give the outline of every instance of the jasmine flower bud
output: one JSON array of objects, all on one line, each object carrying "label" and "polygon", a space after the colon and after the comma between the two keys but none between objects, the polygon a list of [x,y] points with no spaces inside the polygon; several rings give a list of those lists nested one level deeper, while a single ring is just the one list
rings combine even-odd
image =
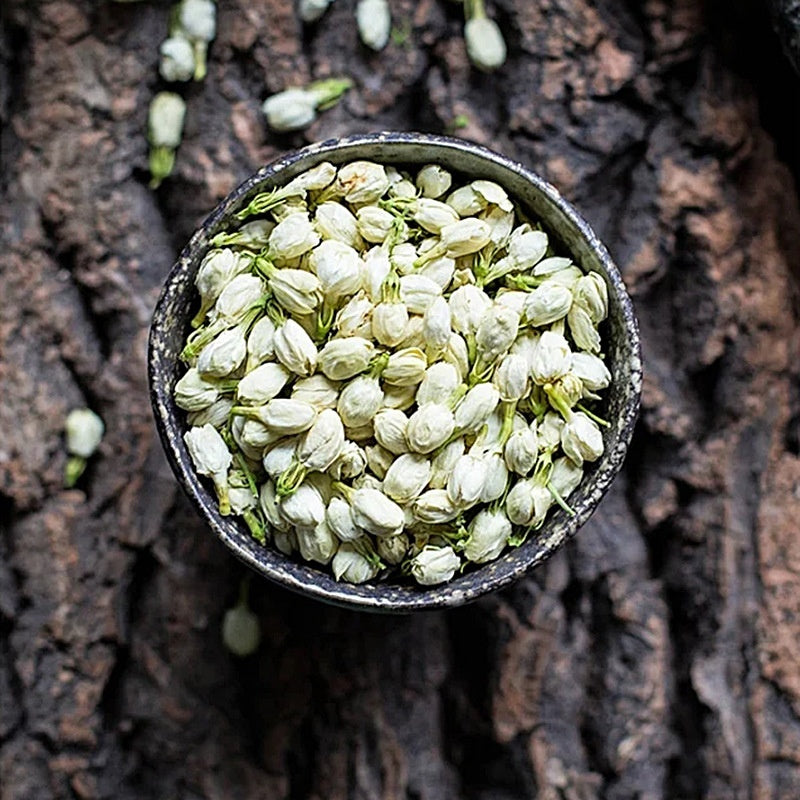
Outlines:
[{"label": "jasmine flower bud", "polygon": [[381,344],[392,347],[396,346],[403,340],[409,319],[408,309],[405,304],[397,300],[390,300],[382,302],[375,306],[372,319],[372,333],[375,339]]},{"label": "jasmine flower bud", "polygon": [[446,290],[452,282],[455,270],[455,260],[446,256],[442,256],[426,263],[419,271],[420,275],[431,280],[439,286],[442,291]]},{"label": "jasmine flower bud", "polygon": [[581,467],[568,458],[558,458],[553,463],[553,468],[550,477],[549,485],[557,492],[562,499],[566,500],[578,486],[583,476],[583,471]]},{"label": "jasmine flower bud", "polygon": [[496,206],[492,206],[483,211],[481,216],[489,226],[491,231],[490,238],[491,243],[498,249],[507,247],[511,236],[516,215],[513,210],[504,211],[503,209]]},{"label": "jasmine flower bud", "polygon": [[538,458],[538,439],[535,431],[530,428],[526,427],[512,433],[505,445],[504,453],[505,461],[508,469],[522,476],[528,475],[535,465]]},{"label": "jasmine flower bud", "polygon": [[572,294],[569,289],[551,281],[546,281],[529,294],[525,306],[525,317],[532,324],[538,327],[550,324],[565,317],[571,308],[573,299]]},{"label": "jasmine flower bud", "polygon": [[447,192],[451,185],[452,181],[452,177],[450,173],[439,165],[433,164],[428,164],[421,168],[416,179],[416,184],[423,197],[428,198],[437,198]]},{"label": "jasmine flower bud", "polygon": [[465,454],[459,458],[454,467],[447,484],[447,493],[454,505],[461,509],[468,508],[478,502],[487,476],[487,466],[483,458],[470,454]]},{"label": "jasmine flower bud", "polygon": [[512,527],[508,518],[501,509],[492,511],[488,510],[481,510],[473,519],[469,527],[469,535],[464,548],[464,555],[467,560],[476,563],[484,563],[496,559],[504,549],[512,532]]},{"label": "jasmine flower bud", "polygon": [[312,273],[299,269],[284,268],[274,270],[268,280],[268,284],[276,301],[289,313],[302,316],[314,313],[322,300],[322,287],[317,277]]},{"label": "jasmine flower bud", "polygon": [[316,102],[314,96],[302,88],[290,88],[271,96],[265,100],[262,106],[262,110],[266,117],[269,127],[279,132],[286,132],[300,130],[311,124],[316,117]]},{"label": "jasmine flower bud", "polygon": [[215,249],[208,252],[201,263],[195,278],[195,284],[201,299],[201,307],[198,313],[192,321],[192,326],[197,327],[202,323],[208,310],[212,307],[223,290],[234,277],[248,268],[251,260],[228,249]]},{"label": "jasmine flower bud", "polygon": [[597,424],[583,412],[575,412],[561,430],[561,442],[564,453],[569,458],[578,466],[582,466],[584,461],[594,461],[602,455],[604,448],[602,434]]},{"label": "jasmine flower bud", "polygon": [[310,220],[307,212],[299,211],[290,214],[277,224],[270,235],[269,244],[270,255],[275,259],[283,262],[290,261],[299,257],[313,248],[320,242],[320,237]]},{"label": "jasmine flower bud", "polygon": [[[355,427],[350,427],[346,428],[346,436],[355,443],[367,443],[374,438],[374,429],[371,421],[365,424]],[[375,479],[377,482],[376,488],[380,488],[381,480]]]},{"label": "jasmine flower bud", "polygon": [[194,50],[190,42],[182,36],[173,36],[163,41],[159,48],[160,54],[159,72],[164,80],[171,82],[191,80],[195,71],[195,65]]},{"label": "jasmine flower bud", "polygon": [[383,480],[383,490],[386,495],[401,504],[405,505],[420,495],[427,485],[431,474],[431,462],[423,456],[413,453],[406,453],[391,461]]},{"label": "jasmine flower bud", "polygon": [[447,347],[442,355],[443,361],[454,366],[458,372],[461,381],[465,381],[470,369],[468,348],[466,342],[460,335],[453,333],[448,341]]},{"label": "jasmine flower bud", "polygon": [[394,536],[388,537],[381,537],[376,540],[376,550],[381,560],[387,564],[394,565],[400,564],[404,559],[409,548],[409,538],[405,533],[401,533]]},{"label": "jasmine flower bud", "polygon": [[247,339],[247,357],[246,372],[251,370],[274,356],[274,342],[275,326],[271,319],[265,316],[258,320],[250,330]]},{"label": "jasmine flower bud", "polygon": [[291,526],[287,526],[286,530],[277,530],[273,531],[273,540],[277,550],[287,556],[291,556],[297,549],[297,538],[295,529]]},{"label": "jasmine flower bud", "polygon": [[359,227],[355,216],[343,204],[332,201],[327,201],[320,204],[317,208],[314,219],[315,227],[324,240],[332,239],[354,248],[363,246],[359,232]]},{"label": "jasmine flower bud", "polygon": [[518,354],[508,354],[502,358],[495,371],[493,378],[493,383],[497,388],[502,401],[517,401],[528,395],[529,389],[529,365],[525,358]]},{"label": "jasmine flower bud", "polygon": [[455,408],[455,423],[458,430],[464,433],[476,433],[485,423],[497,406],[500,400],[499,392],[493,384],[484,383],[473,386]]},{"label": "jasmine flower bud", "polygon": [[445,443],[455,429],[455,422],[453,414],[446,406],[435,403],[430,403],[420,407],[410,416],[406,432],[406,439],[411,450],[420,453],[429,453]]},{"label": "jasmine flower bud", "polygon": [[548,277],[571,266],[573,261],[569,258],[563,257],[549,257],[543,259],[536,264],[533,270],[534,277]]},{"label": "jasmine flower bud", "polygon": [[263,364],[245,375],[240,381],[237,388],[237,397],[240,402],[262,405],[277,396],[289,380],[290,374],[288,370],[280,364],[272,362]]},{"label": "jasmine flower bud", "polygon": [[326,513],[326,519],[330,528],[339,539],[344,542],[349,542],[354,541],[360,538],[365,534],[364,530],[357,527],[353,519],[350,504],[344,499],[338,496],[333,496],[329,502]]},{"label": "jasmine flower bud", "polygon": [[580,380],[585,388],[591,391],[598,391],[607,388],[611,381],[611,374],[602,360],[598,356],[583,352],[572,353],[570,372]]},{"label": "jasmine flower bud", "polygon": [[377,377],[370,375],[362,375],[355,378],[342,389],[337,404],[337,409],[345,425],[350,429],[369,424],[380,408],[383,400],[383,393]]},{"label": "jasmine flower bud", "polygon": [[453,520],[459,513],[459,509],[454,505],[447,492],[443,489],[430,489],[418,497],[411,505],[413,516],[421,522],[428,524],[442,524]]},{"label": "jasmine flower bud", "polygon": [[432,461],[432,468],[429,483],[432,489],[444,489],[456,464],[465,451],[465,444],[463,438],[457,438],[446,445],[436,454]]},{"label": "jasmine flower bud", "polygon": [[590,319],[595,325],[606,318],[608,311],[608,293],[606,284],[602,277],[596,272],[592,272],[578,279],[574,287],[575,303],[586,311]]},{"label": "jasmine flower bud", "polygon": [[464,26],[464,38],[470,60],[480,71],[491,72],[503,65],[506,59],[506,45],[499,27],[495,21],[487,17],[469,19]]},{"label": "jasmine flower bud", "polygon": [[297,527],[296,531],[298,548],[302,557],[306,560],[322,564],[328,564],[338,549],[339,543],[324,518],[315,527]]},{"label": "jasmine flower bud", "polygon": [[427,368],[425,375],[417,391],[416,399],[419,406],[438,402],[444,404],[448,403],[450,399],[460,384],[461,379],[456,368],[451,364],[443,362],[433,364]]},{"label": "jasmine flower bud", "polygon": [[434,585],[446,582],[452,579],[461,564],[460,559],[450,546],[442,547],[425,547],[411,562],[411,574],[420,585]]},{"label": "jasmine flower bud", "polygon": [[382,300],[382,288],[391,268],[390,258],[381,247],[374,247],[365,255],[361,269],[361,285],[374,304]]},{"label": "jasmine flower bud", "polygon": [[439,295],[432,302],[424,312],[423,321],[423,334],[427,345],[431,352],[438,353],[447,346],[452,332],[451,327],[451,315],[450,308],[445,298]]},{"label": "jasmine flower bud", "polygon": [[524,314],[525,305],[530,296],[530,292],[502,289],[498,291],[494,301],[498,304],[512,309],[522,317]]},{"label": "jasmine flower bud", "polygon": [[234,655],[240,657],[246,657],[256,652],[260,643],[260,628],[258,618],[247,606],[246,592],[243,592],[238,604],[225,612],[222,625],[222,640],[225,647]]},{"label": "jasmine flower bud", "polygon": [[210,424],[218,430],[222,429],[227,423],[233,403],[229,398],[221,397],[205,409],[192,411],[187,414],[187,421],[190,426],[201,427],[206,424]]},{"label": "jasmine flower bud", "polygon": [[505,510],[508,518],[512,524],[527,527],[538,527],[544,520],[547,511],[553,503],[553,499],[546,487],[536,484],[532,479],[525,479],[517,482],[511,489],[506,497]]},{"label": "jasmine flower bud", "polygon": [[272,445],[280,438],[280,434],[274,432],[261,422],[255,419],[246,419],[241,429],[237,442],[242,450],[247,456],[253,460],[258,460],[261,456],[265,447]]},{"label": "jasmine flower bud", "polygon": [[285,187],[285,192],[287,195],[292,194],[305,195],[307,191],[320,191],[326,188],[334,181],[337,171],[335,167],[329,162],[322,162],[317,165],[303,172],[291,180]]},{"label": "jasmine flower bud", "polygon": [[196,368],[190,368],[175,385],[174,393],[176,405],[181,408],[188,411],[197,411],[207,408],[213,404],[219,396],[219,391],[216,384],[206,380],[201,376]]},{"label": "jasmine flower bud", "polygon": [[345,440],[344,429],[341,419],[335,410],[327,409],[320,412],[311,428],[301,440],[297,450],[297,458],[300,464],[308,471],[324,472],[338,458],[344,447]]},{"label": "jasmine flower bud", "polygon": [[299,486],[293,493],[282,498],[279,504],[280,515],[296,528],[314,528],[325,519],[326,507],[318,490],[306,481]]},{"label": "jasmine flower bud", "polygon": [[489,503],[502,497],[508,484],[509,477],[508,470],[502,456],[499,452],[492,452],[482,456],[486,467],[486,475],[484,484],[479,499],[480,503]]},{"label": "jasmine flower bud", "polygon": [[67,451],[70,455],[65,468],[65,484],[67,488],[73,487],[86,468],[86,461],[96,450],[104,434],[104,423],[96,413],[87,408],[73,410],[68,414],[65,425]]},{"label": "jasmine flower bud", "polygon": [[571,360],[571,353],[569,345],[563,335],[546,330],[539,339],[531,367],[532,378],[536,384],[541,385],[554,381],[569,371]]},{"label": "jasmine flower bud", "polygon": [[359,445],[352,441],[346,440],[342,451],[330,467],[328,471],[331,477],[336,480],[342,480],[355,478],[363,473],[366,467],[366,455],[363,449]]},{"label": "jasmine flower bud", "polygon": [[358,551],[353,544],[344,542],[339,547],[332,561],[332,568],[336,579],[355,584],[363,583],[375,577],[379,573],[379,568]]},{"label": "jasmine flower bud", "polygon": [[364,206],[357,210],[357,229],[363,239],[372,243],[383,243],[395,227],[397,218],[389,212],[376,206]]},{"label": "jasmine flower bud", "polygon": [[184,434],[184,441],[197,473],[211,478],[215,486],[218,496],[220,513],[226,515],[230,513],[230,504],[228,494],[227,473],[232,461],[232,456],[220,434],[212,425],[208,424],[201,427],[192,428]]},{"label": "jasmine flower bud", "polygon": [[482,220],[470,217],[450,224],[443,227],[440,232],[441,240],[441,245],[447,256],[455,258],[474,253],[482,249],[490,240],[491,231],[488,225]]},{"label": "jasmine flower bud", "polygon": [[178,7],[178,21],[180,28],[190,39],[208,42],[214,41],[216,30],[216,6],[212,0],[182,0]]},{"label": "jasmine flower bud", "polygon": [[391,30],[391,16],[387,0],[359,0],[356,10],[356,18],[359,34],[362,41],[366,46],[376,51],[382,50],[387,44]]},{"label": "jasmine flower bud", "polygon": [[348,300],[345,304],[337,313],[335,320],[335,327],[340,337],[358,336],[364,338],[370,337],[372,333],[372,325],[371,321],[374,307],[372,303],[363,292],[359,292]]},{"label": "jasmine flower bud", "polygon": [[387,471],[391,465],[394,459],[393,454],[379,445],[367,445],[365,449],[368,467],[379,480],[383,481]]},{"label": "jasmine flower bud", "polygon": [[337,176],[336,183],[341,190],[347,202],[358,206],[376,203],[389,188],[389,180],[385,168],[381,165],[366,161],[353,161],[340,168]]},{"label": "jasmine flower bud", "polygon": [[398,386],[386,385],[384,388],[384,395],[383,408],[394,409],[404,411],[412,406],[415,401],[416,386],[412,385],[408,386]]},{"label": "jasmine flower bud", "polygon": [[418,315],[410,315],[404,333],[403,337],[396,346],[397,350],[412,348],[423,349],[425,346],[425,341],[423,333],[423,318]]},{"label": "jasmine flower bud", "polygon": [[355,524],[375,536],[391,536],[399,534],[402,530],[404,525],[404,514],[402,508],[380,491],[372,488],[360,488],[353,491],[351,498],[352,513]]},{"label": "jasmine flower bud", "polygon": [[415,246],[410,242],[401,242],[393,247],[391,251],[391,264],[400,275],[405,275],[410,274],[416,270],[415,263],[417,256],[417,252]]},{"label": "jasmine flower bud", "polygon": [[382,374],[382,378],[385,383],[396,386],[417,386],[424,377],[427,366],[427,360],[423,351],[417,348],[412,347],[398,350],[390,355],[386,366]]},{"label": "jasmine flower bud", "polygon": [[417,202],[413,217],[414,221],[426,230],[437,235],[441,233],[443,228],[459,221],[459,216],[451,206],[437,200],[428,198],[421,198]]},{"label": "jasmine flower bud", "polygon": [[219,378],[227,376],[238,368],[242,363],[246,354],[246,341],[241,328],[236,327],[224,331],[203,348],[197,362],[197,370],[201,377],[205,378],[214,377]]},{"label": "jasmine flower bud", "polygon": [[275,354],[279,361],[292,372],[301,376],[309,376],[314,372],[317,362],[317,350],[312,340],[303,328],[293,319],[289,319],[275,329],[274,346]]},{"label": "jasmine flower bud", "polygon": [[239,322],[256,306],[262,302],[265,295],[265,284],[259,277],[249,274],[239,274],[232,278],[222,291],[216,301],[211,316],[212,320],[224,320],[230,322]]},{"label": "jasmine flower bud", "polygon": [[292,387],[291,399],[303,401],[313,406],[319,411],[335,408],[339,395],[339,385],[321,374],[316,374],[310,377],[299,380]]},{"label": "jasmine flower bud", "polygon": [[309,258],[309,265],[312,271],[316,273],[326,297],[335,299],[353,294],[359,290],[361,283],[361,260],[357,251],[348,245],[336,240],[331,239],[322,242],[319,246],[314,249]]},{"label": "jasmine flower bud", "polygon": [[235,245],[251,249],[260,249],[268,245],[270,235],[276,224],[269,220],[263,219],[252,221],[241,226],[238,231],[231,233],[221,232],[214,236],[212,243],[216,246],[231,246]]},{"label": "jasmine flower bud", "polygon": [[601,349],[601,342],[599,333],[595,327],[588,312],[576,303],[574,303],[567,316],[567,320],[572,337],[579,349],[588,351],[594,354],[598,354]]},{"label": "jasmine flower bud", "polygon": [[454,330],[465,336],[474,335],[484,315],[492,305],[492,301],[484,291],[473,285],[468,284],[455,289],[448,298],[451,311],[452,326]]},{"label": "jasmine flower bud", "polygon": [[400,277],[400,298],[406,305],[409,312],[422,315],[436,297],[441,296],[442,290],[440,286],[430,279],[420,274],[409,274]]},{"label": "jasmine flower bud", "polygon": [[329,340],[319,353],[318,360],[319,369],[331,380],[341,381],[351,378],[367,369],[376,350],[370,340],[355,336],[346,338]]},{"label": "jasmine flower bud", "polygon": [[485,312],[476,332],[476,343],[481,361],[485,364],[490,364],[507,352],[517,336],[520,319],[518,314],[512,309],[495,303]]},{"label": "jasmine flower bud", "polygon": [[290,523],[284,519],[279,510],[279,501],[277,497],[274,485],[271,480],[267,479],[261,485],[259,491],[259,506],[265,519],[270,527],[274,530],[288,530],[290,527]]},{"label": "jasmine flower bud", "polygon": [[150,187],[155,188],[173,171],[175,152],[181,141],[186,111],[186,104],[180,96],[171,92],[159,92],[151,102],[148,114],[148,138],[150,145],[149,165],[152,178]]},{"label": "jasmine flower bud", "polygon": [[334,0],[299,0],[298,9],[298,14],[302,21],[308,23],[313,22],[320,18]]},{"label": "jasmine flower bud", "polygon": [[408,444],[406,438],[408,419],[402,411],[390,408],[382,408],[376,415],[374,419],[374,432],[376,440],[380,445],[393,454],[399,455],[408,452]]}]

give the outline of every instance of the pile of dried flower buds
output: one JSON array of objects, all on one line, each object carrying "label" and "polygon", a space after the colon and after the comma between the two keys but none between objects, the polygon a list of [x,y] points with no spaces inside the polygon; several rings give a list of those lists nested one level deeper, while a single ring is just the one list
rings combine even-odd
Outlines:
[{"label": "pile of dried flower buds", "polygon": [[195,277],[200,305],[181,356],[189,368],[175,387],[176,404],[188,412],[185,441],[198,473],[213,480],[222,514],[239,514],[258,541],[332,569],[335,579],[358,583],[399,572],[426,586],[447,581],[466,565],[489,562],[539,528],[554,504],[571,513],[567,500],[581,481],[584,465],[603,453],[602,420],[587,408],[610,383],[597,326],[607,317],[607,291],[604,279],[551,252],[547,234],[531,223],[498,183],[477,179],[454,188],[452,174],[434,163],[421,167],[414,177],[392,166],[357,160],[338,167],[322,162],[279,188],[255,195],[228,231],[217,234]]}]

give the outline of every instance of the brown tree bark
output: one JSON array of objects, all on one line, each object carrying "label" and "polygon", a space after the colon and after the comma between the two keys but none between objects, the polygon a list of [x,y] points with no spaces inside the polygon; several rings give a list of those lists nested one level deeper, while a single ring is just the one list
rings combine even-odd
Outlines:
[{"label": "brown tree bark", "polygon": [[[467,800],[796,799],[800,790],[800,342],[797,300],[800,254],[798,90],[760,4],[664,0],[495,0],[490,6],[509,42],[508,64],[492,77],[475,73],[465,56],[458,5],[438,0],[391,0],[397,36],[381,55],[368,54],[356,39],[352,0],[338,0],[317,26],[302,30],[288,0],[219,0],[219,27],[205,82],[187,87],[188,120],[174,175],[155,193],[147,188],[145,125],[148,102],[159,86],[156,51],[167,27],[169,3],[4,0],[0,9],[0,224],[0,798],[228,798]],[[567,549],[513,588],[457,611],[386,619],[329,608],[255,581],[251,593],[264,630],[258,655],[237,661],[220,645],[220,617],[235,598],[243,568],[211,537],[177,489],[154,433],[144,374],[149,313],[175,253],[214,204],[258,165],[306,141],[373,129],[449,130],[461,118],[459,134],[491,145],[544,174],[581,208],[614,254],[635,299],[643,333],[646,373],[643,414],[625,470],[594,517]],[[308,78],[351,74],[357,87],[302,135],[270,136],[258,110],[265,95]],[[79,489],[63,490],[63,421],[69,408],[88,404],[103,416],[108,432]]]}]

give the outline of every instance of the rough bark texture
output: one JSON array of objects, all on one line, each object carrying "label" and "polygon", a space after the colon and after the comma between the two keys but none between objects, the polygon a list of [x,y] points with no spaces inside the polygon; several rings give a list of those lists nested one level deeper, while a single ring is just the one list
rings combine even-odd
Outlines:
[{"label": "rough bark texture", "polygon": [[[168,3],[2,0],[0,47],[0,386],[0,799],[70,798],[404,798],[416,800],[797,798],[800,785],[800,398],[797,284],[800,272],[797,91],[760,3],[683,0],[496,0],[490,5],[509,41],[509,63],[493,77],[474,73],[465,56],[458,5],[438,0],[391,0],[398,34],[382,55],[369,54],[357,42],[351,0],[338,0],[319,25],[302,31],[287,0],[222,0],[207,81],[187,88],[188,121],[174,176],[155,194],[147,188],[145,122],[148,101],[158,87],[157,46],[167,26]],[[210,535],[177,490],[154,434],[144,376],[148,317],[173,256],[210,208],[258,165],[305,141],[378,128],[446,131],[464,114],[462,135],[491,145],[543,173],[585,212],[618,261],[639,308],[647,374],[643,413],[625,471],[590,523],[563,553],[510,590],[454,612],[386,619],[324,607],[255,581],[252,598],[264,628],[257,656],[236,661],[220,645],[220,617],[235,598],[243,570]],[[258,106],[265,95],[299,80],[350,73],[358,86],[302,135],[277,138],[266,133]],[[108,433],[78,490],[63,490],[63,420],[69,408],[87,404],[103,415]]]}]

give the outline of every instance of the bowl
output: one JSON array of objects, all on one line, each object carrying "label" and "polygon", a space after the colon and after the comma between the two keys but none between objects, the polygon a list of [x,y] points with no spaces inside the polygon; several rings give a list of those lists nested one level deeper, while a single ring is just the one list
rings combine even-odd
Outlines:
[{"label": "bowl", "polygon": [[[205,522],[231,552],[260,574],[285,588],[331,603],[373,611],[402,612],[458,606],[513,583],[561,548],[590,517],[622,466],[638,414],[642,377],[639,335],[632,304],[609,253],[579,213],[550,184],[524,166],[482,146],[456,138],[405,132],[368,134],[328,140],[289,153],[256,172],[222,201],[194,234],[169,273],[153,314],[149,341],[148,364],[152,405],[160,437],[175,475]],[[540,219],[562,253],[570,255],[585,270],[602,274],[608,288],[609,313],[602,332],[612,381],[599,410],[611,424],[604,431],[605,453],[587,469],[582,482],[570,496],[574,517],[555,507],[542,528],[523,545],[445,584],[427,588],[388,582],[356,585],[338,582],[328,573],[257,543],[240,520],[219,515],[215,493],[197,476],[182,437],[186,429],[185,414],[173,401],[173,387],[185,369],[178,358],[197,302],[193,279],[211,240],[256,193],[278,186],[325,160],[336,165],[354,160],[368,160],[390,164],[416,166],[432,162],[467,176],[499,182],[522,207]]]}]

